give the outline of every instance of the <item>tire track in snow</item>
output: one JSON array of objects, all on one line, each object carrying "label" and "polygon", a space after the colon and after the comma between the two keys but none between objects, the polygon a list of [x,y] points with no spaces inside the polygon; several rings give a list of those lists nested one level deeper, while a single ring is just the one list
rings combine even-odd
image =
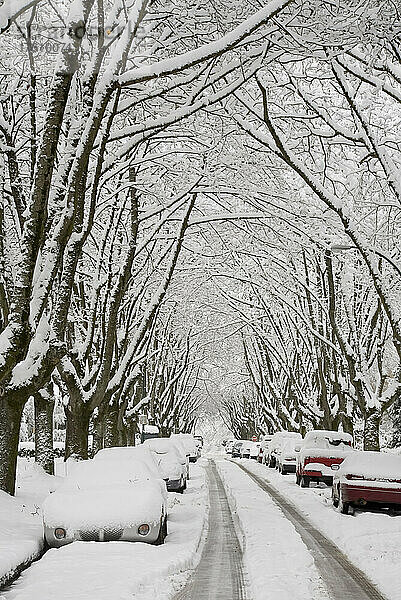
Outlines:
[{"label": "tire track in snow", "polygon": [[336,545],[329,540],[302,515],[293,504],[262,478],[249,471],[246,467],[234,461],[230,461],[241,469],[264,491],[274,500],[283,513],[292,523],[300,535],[306,546],[313,556],[316,566],[333,600],[387,600],[372,583],[340,550]]},{"label": "tire track in snow", "polygon": [[214,461],[210,461],[206,469],[209,486],[209,495],[210,505],[208,530],[206,540],[198,566],[187,584],[174,600],[246,600],[246,594],[242,558],[242,553],[235,529],[230,509],[222,481],[217,471]]}]

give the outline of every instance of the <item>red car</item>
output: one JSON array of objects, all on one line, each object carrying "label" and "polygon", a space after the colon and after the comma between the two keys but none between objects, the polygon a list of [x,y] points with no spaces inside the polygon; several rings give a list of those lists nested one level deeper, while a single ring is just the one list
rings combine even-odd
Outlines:
[{"label": "red car", "polygon": [[342,513],[348,514],[350,509],[367,507],[378,508],[394,508],[401,511],[401,456],[379,452],[366,451],[351,453],[344,461],[336,473],[333,480],[332,499],[334,506],[339,508]]},{"label": "red car", "polygon": [[308,487],[311,481],[318,482],[322,481],[328,485],[331,485],[333,481],[334,470],[339,468],[339,466],[348,454],[353,451],[352,446],[352,436],[347,433],[334,431],[320,430],[315,430],[307,433],[301,446],[296,448],[298,454],[296,472],[296,483],[302,487]]}]

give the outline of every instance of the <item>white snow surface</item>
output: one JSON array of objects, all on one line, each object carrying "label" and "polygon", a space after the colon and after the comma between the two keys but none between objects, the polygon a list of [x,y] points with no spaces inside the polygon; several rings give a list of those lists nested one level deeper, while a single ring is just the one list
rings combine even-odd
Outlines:
[{"label": "white snow surface", "polygon": [[155,524],[159,523],[163,499],[160,488],[155,481],[142,481],[130,484],[114,484],[106,486],[69,492],[59,491],[48,496],[43,504],[44,522],[50,528],[62,527],[67,530],[71,529],[100,528],[108,526],[123,527],[132,527],[139,522]]},{"label": "white snow surface", "polygon": [[357,451],[348,455],[341,465],[337,475],[355,474],[363,476],[367,479],[376,479],[380,481],[388,479],[397,480],[401,483],[401,456],[382,452],[364,451]]},{"label": "white snow surface", "polygon": [[16,567],[29,561],[40,554],[43,546],[43,534],[42,519],[40,508],[43,498],[56,488],[60,478],[49,476],[36,464],[19,458],[18,463],[18,475],[16,493],[16,497],[12,497],[4,492],[0,492],[0,581],[6,578],[15,571]]},{"label": "white snow surface", "polygon": [[[235,465],[229,462],[220,460],[215,462],[223,480],[231,508],[238,517],[240,532],[239,537],[243,547],[245,566],[248,576],[251,593],[250,597],[254,600],[264,600],[268,597],[277,600],[310,600],[315,597],[321,600],[328,600],[328,596],[316,568],[312,557],[295,528],[267,494],[260,489],[249,477]],[[247,464],[254,461],[242,459]]]},{"label": "white snow surface", "polygon": [[[401,516],[391,516],[382,512],[356,511],[355,516],[343,515],[333,507],[331,499],[331,487],[327,487],[323,484],[311,484],[310,488],[303,489],[296,485],[294,475],[282,476],[275,470],[246,459],[236,460],[255,474],[263,478],[276,488],[279,492],[294,504],[325,536],[333,541],[349,558],[357,567],[361,569],[389,600],[401,600],[401,579],[397,576],[401,562]],[[298,600],[299,596],[295,594],[292,598]],[[292,565],[293,556],[291,552],[290,560]],[[264,494],[266,500],[268,494]]]},{"label": "white snow surface", "polygon": [[154,546],[138,542],[134,543],[122,542],[75,542],[59,549],[51,549],[37,562],[24,572],[11,588],[0,596],[1,600],[94,600],[169,600],[183,586],[199,559],[204,525],[208,512],[207,507],[208,497],[204,471],[200,460],[191,470],[191,478],[188,482],[188,488],[184,494],[169,493],[168,535],[164,545]]}]

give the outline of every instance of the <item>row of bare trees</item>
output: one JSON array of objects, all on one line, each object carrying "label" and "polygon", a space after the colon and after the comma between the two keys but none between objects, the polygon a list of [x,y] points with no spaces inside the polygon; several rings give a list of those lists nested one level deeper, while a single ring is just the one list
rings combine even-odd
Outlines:
[{"label": "row of bare trees", "polygon": [[[284,417],[302,427],[301,417],[322,419],[322,407],[338,402],[344,425],[349,416],[343,405],[350,396],[369,427],[398,398],[400,390],[401,332],[397,308],[400,282],[397,261],[398,170],[399,48],[397,7],[352,1],[340,2],[273,0],[258,9],[244,0],[205,3],[203,7],[161,0],[79,0],[47,2],[4,1],[0,10],[0,488],[13,494],[21,416],[28,399],[34,397],[37,426],[37,456],[47,468],[52,404],[56,390],[65,400],[67,454],[86,458],[90,423],[98,444],[126,443],[131,434],[126,419],[145,407],[162,430],[192,426],[203,397],[197,385],[203,353],[190,327],[172,327],[169,291],[184,253],[194,254],[205,239],[202,228],[206,222],[226,223],[234,223],[247,236],[252,228],[269,230],[272,210],[282,226],[288,197],[301,199],[303,210],[286,217],[289,230],[320,216],[313,243],[323,250],[317,260],[309,257],[297,273],[288,311],[277,282],[262,263],[257,265],[275,299],[273,313],[259,287],[253,291],[258,301],[250,316],[241,313],[245,296],[225,291],[227,301],[248,329],[243,338],[244,356],[266,420],[277,428]],[[330,252],[329,231],[355,248],[362,266],[366,299],[355,281],[355,311],[349,312],[348,291],[341,291]],[[283,338],[284,356],[268,337]],[[371,392],[371,369],[378,373],[378,388]],[[242,286],[251,279],[241,258]],[[330,227],[323,227],[322,206],[330,215]],[[201,259],[208,272],[214,249]],[[255,323],[253,311],[264,309],[267,315]],[[270,407],[276,396],[281,406],[274,412]],[[363,321],[357,305],[362,303],[367,322]],[[365,299],[373,309],[365,311]]]}]

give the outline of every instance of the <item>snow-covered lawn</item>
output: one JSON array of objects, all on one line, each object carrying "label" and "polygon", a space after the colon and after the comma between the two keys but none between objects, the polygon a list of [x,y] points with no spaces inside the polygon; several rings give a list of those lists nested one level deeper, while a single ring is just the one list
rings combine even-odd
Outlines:
[{"label": "snow-covered lawn", "polygon": [[226,490],[230,505],[239,522],[239,537],[243,547],[245,567],[248,574],[252,600],[266,600],[267,596],[276,600],[308,600],[315,598],[326,600],[328,597],[314,563],[313,559],[293,525],[286,519],[273,501],[242,471],[235,465],[223,460],[216,460],[216,464]]},{"label": "snow-covered lawn", "polygon": [[312,483],[310,488],[303,489],[296,485],[294,475],[281,476],[278,472],[253,461],[244,459],[236,461],[241,463],[257,475],[263,477],[296,506],[300,511],[344,552],[356,566],[360,568],[378,587],[390,600],[401,600],[401,580],[397,575],[401,561],[401,516],[392,516],[382,513],[365,512],[357,511],[354,516],[343,515],[333,508],[331,500],[331,487],[317,487]]},{"label": "snow-covered lawn", "polygon": [[53,600],[56,596],[58,600],[126,600],[130,599],[153,600],[166,600],[172,597],[185,582],[198,561],[203,530],[207,513],[208,496],[204,470],[200,463],[191,466],[191,477],[184,495],[169,493],[169,506],[168,535],[163,546],[153,546],[142,543],[114,542],[101,543],[93,542],[75,542],[59,549],[51,549],[37,562],[27,569],[9,590],[0,596],[1,600]]}]

